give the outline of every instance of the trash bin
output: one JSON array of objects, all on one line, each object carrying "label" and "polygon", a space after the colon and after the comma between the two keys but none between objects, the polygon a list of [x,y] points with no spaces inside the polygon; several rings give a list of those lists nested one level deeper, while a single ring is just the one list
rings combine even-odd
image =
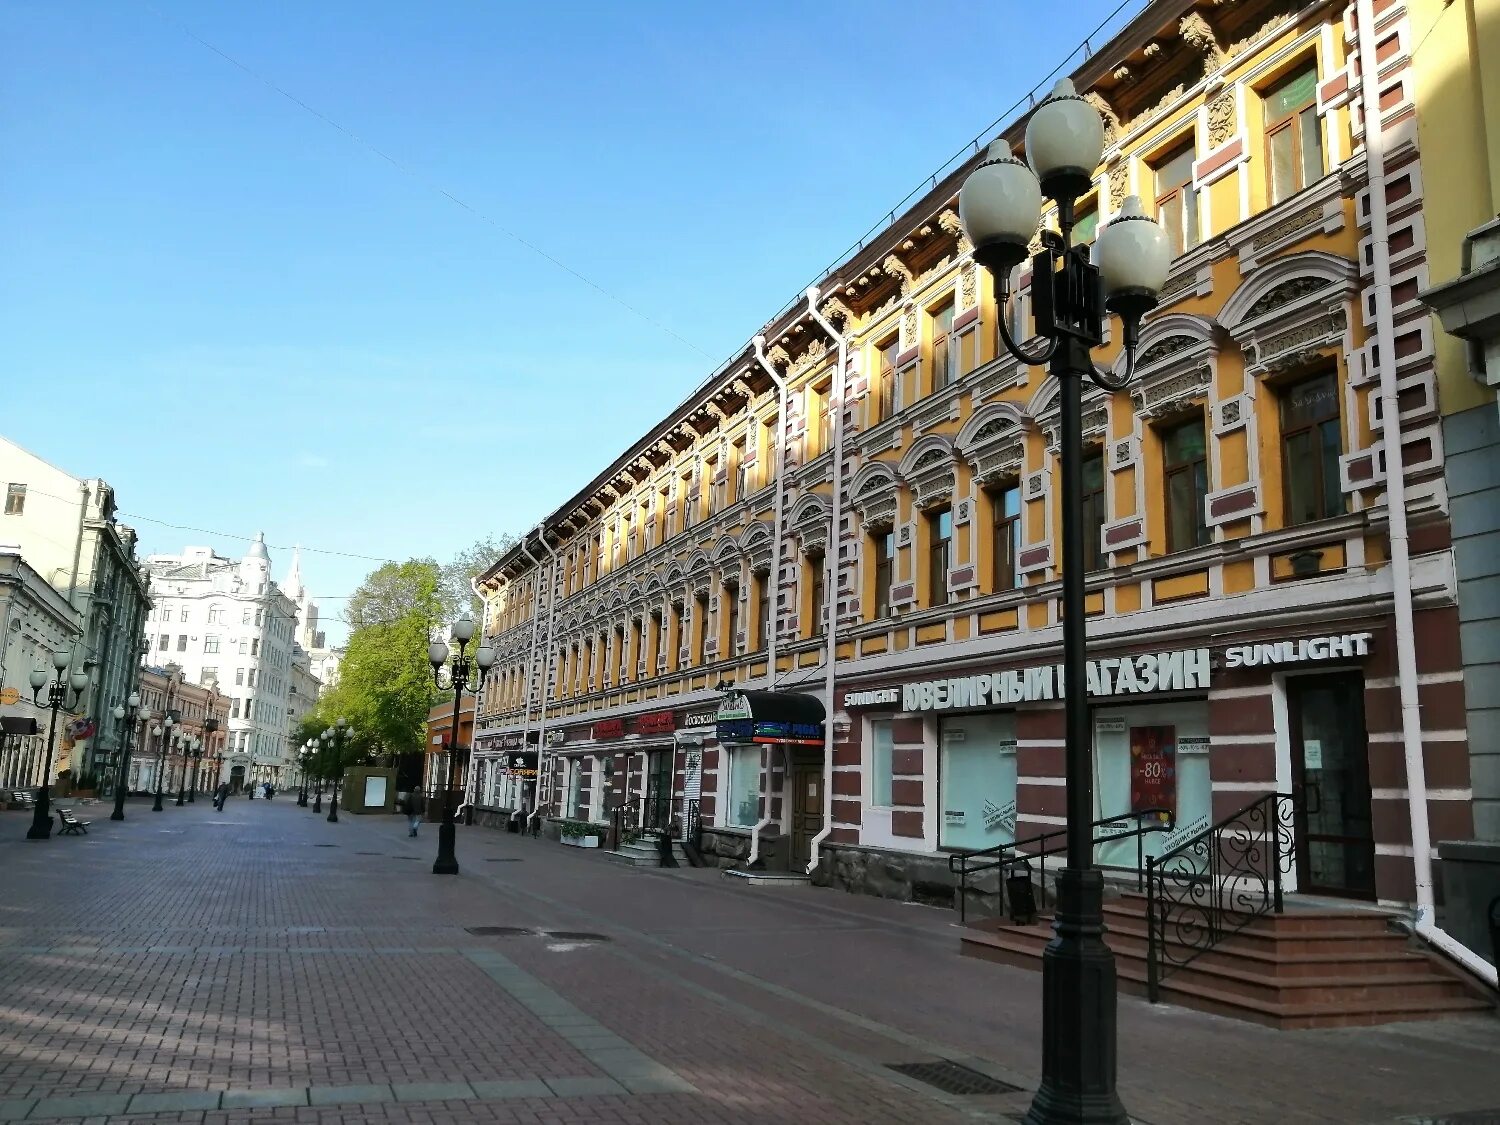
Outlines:
[{"label": "trash bin", "polygon": [[1012,865],[1010,875],[1005,879],[1006,893],[1009,903],[1009,912],[1012,923],[1018,925],[1029,925],[1035,922],[1037,913],[1034,889],[1032,882],[1032,869],[1028,860],[1023,859]]}]

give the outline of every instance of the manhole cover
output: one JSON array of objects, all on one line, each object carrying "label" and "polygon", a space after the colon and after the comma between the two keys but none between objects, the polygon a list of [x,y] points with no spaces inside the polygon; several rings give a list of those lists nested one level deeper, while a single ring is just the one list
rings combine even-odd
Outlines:
[{"label": "manhole cover", "polygon": [[543,936],[553,940],[580,942],[608,942],[610,938],[603,934],[584,932],[556,931],[543,931]]},{"label": "manhole cover", "polygon": [[506,937],[513,936],[525,936],[532,935],[536,932],[528,928],[497,926],[479,926],[477,927],[466,927],[466,932],[476,936]]},{"label": "manhole cover", "polygon": [[947,1060],[942,1061],[901,1064],[888,1064],[888,1068],[932,1086],[946,1093],[957,1095],[989,1095],[1019,1092],[1021,1088],[998,1080],[975,1070]]}]

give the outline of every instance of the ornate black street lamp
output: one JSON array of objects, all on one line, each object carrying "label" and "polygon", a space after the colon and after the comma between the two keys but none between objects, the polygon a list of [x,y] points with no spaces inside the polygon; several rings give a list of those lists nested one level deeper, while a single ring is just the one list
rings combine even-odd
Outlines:
[{"label": "ornate black street lamp", "polygon": [[180,747],[181,767],[179,778],[179,789],[175,803],[179,808],[185,803],[188,786],[188,775],[191,763],[195,757],[201,759],[201,742],[196,736],[189,740],[188,736],[184,733]]},{"label": "ornate black street lamp", "polygon": [[33,822],[25,838],[33,840],[49,839],[51,834],[50,791],[57,718],[59,712],[65,705],[70,712],[77,706],[90,683],[87,671],[77,670],[64,677],[72,659],[72,651],[64,649],[54,653],[52,660],[55,673],[49,685],[48,674],[44,668],[37,668],[30,673],[29,679],[35,704],[41,705],[41,692],[46,689],[50,713],[46,764],[36,801]]},{"label": "ornate black street lamp", "polygon": [[167,753],[167,746],[172,737],[172,728],[176,721],[169,711],[162,719],[160,724],[152,728],[152,733],[157,737],[158,747],[158,760],[156,772],[154,801],[152,811],[163,811],[163,794],[162,785]]},{"label": "ornate black street lamp", "polygon": [[326,745],[331,748],[333,755],[333,764],[328,821],[336,823],[338,819],[338,793],[343,771],[343,756],[347,740],[353,737],[354,731],[349,727],[345,718],[339,717],[334,726],[323,733],[322,738]]},{"label": "ornate black street lamp", "polygon": [[[195,736],[191,745],[190,754],[192,761],[192,768],[187,793],[187,803],[195,803],[195,795],[201,781],[200,775],[202,759],[204,753],[202,739]],[[179,794],[179,804],[181,804],[181,794]]]},{"label": "ornate black street lamp", "polygon": [[113,709],[112,713],[117,722],[124,722],[124,731],[114,798],[114,806],[110,820],[121,821],[125,819],[124,811],[127,792],[127,782],[132,746],[132,738],[137,722],[149,722],[151,715],[149,707],[141,707],[139,691],[132,691],[124,704],[117,704]]},{"label": "ornate black street lamp", "polygon": [[[1054,934],[1043,961],[1043,1079],[1025,1121],[1030,1125],[1126,1125],[1128,1118],[1116,1090],[1116,974],[1112,953],[1103,940],[1103,874],[1093,865],[1091,747],[1086,681],[1085,562],[1082,487],[1082,387],[1085,376],[1109,393],[1121,390],[1131,380],[1141,318],[1155,305],[1171,260],[1165,233],[1145,215],[1137,197],[1126,198],[1118,216],[1100,233],[1093,248],[1070,245],[1077,199],[1089,190],[1103,151],[1103,119],[1064,79],[1033,113],[1026,128],[1026,164],[1012,157],[1008,144],[997,140],[960,190],[959,214],[979,262],[994,275],[998,293],[1000,334],[1008,352],[1027,365],[1046,364],[1061,386],[1060,432],[1066,764],[1066,865],[1057,877]],[[1043,344],[1037,351],[1020,348],[1008,333],[1005,311],[1012,270],[1024,262],[1039,223],[1043,194],[1057,204],[1059,232],[1043,231],[1041,251],[1031,256],[1033,320]],[[1102,343],[1108,311],[1121,317],[1126,364],[1122,378],[1096,369],[1089,351]]]},{"label": "ornate black street lamp", "polygon": [[[464,749],[461,744],[461,703],[463,692],[477,693],[486,672],[494,664],[495,652],[483,644],[470,656],[465,649],[474,636],[476,625],[471,616],[466,614],[452,625],[450,635],[456,646],[456,652],[441,640],[429,644],[429,656],[435,683],[441,691],[451,686],[454,696],[449,754],[444,780],[443,818],[438,830],[438,854],[432,870],[434,874],[457,874],[459,870],[455,852],[456,835],[452,781]],[[447,685],[443,681],[442,670],[452,656]]]},{"label": "ornate black street lamp", "polygon": [[307,772],[312,757],[314,746],[313,740],[308,739],[298,753],[300,782],[299,786],[298,807],[308,807],[308,783]]}]

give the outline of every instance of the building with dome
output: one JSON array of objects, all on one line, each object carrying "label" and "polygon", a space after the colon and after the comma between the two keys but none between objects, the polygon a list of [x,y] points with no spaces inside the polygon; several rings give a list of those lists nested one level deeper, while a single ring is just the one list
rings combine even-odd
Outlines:
[{"label": "building with dome", "polygon": [[[300,606],[271,576],[271,560],[262,534],[258,534],[244,556],[238,560],[219,555],[209,546],[189,546],[179,555],[151,555],[146,560],[154,605],[145,623],[146,662],[153,664],[175,663],[182,668],[185,681],[214,688],[230,702],[219,777],[238,787],[263,781],[284,784],[292,778],[290,736],[295,707],[292,692]],[[291,579],[301,586],[294,564]]]}]

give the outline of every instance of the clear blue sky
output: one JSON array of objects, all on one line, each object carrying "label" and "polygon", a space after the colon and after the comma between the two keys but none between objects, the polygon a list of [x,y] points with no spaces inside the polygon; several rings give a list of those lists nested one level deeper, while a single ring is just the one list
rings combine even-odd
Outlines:
[{"label": "clear blue sky", "polygon": [[[1119,0],[765,3],[265,2],[233,5],[171,0],[9,0],[0,18],[0,341],[5,393],[0,431],[76,474],[109,479],[127,514],[376,557],[447,556],[486,531],[520,531],[553,509],[673,405],[909,191],[1062,61]],[[350,593],[373,563],[305,552],[306,579],[324,598]],[[206,541],[237,555],[245,545],[136,520],[146,552]],[[517,233],[692,344],[630,312],[495,228]],[[411,170],[405,173],[190,36],[194,34]],[[484,215],[481,219],[438,193],[439,186]],[[278,578],[290,551],[272,548]],[[1142,6],[1131,0],[1113,28]]]}]

